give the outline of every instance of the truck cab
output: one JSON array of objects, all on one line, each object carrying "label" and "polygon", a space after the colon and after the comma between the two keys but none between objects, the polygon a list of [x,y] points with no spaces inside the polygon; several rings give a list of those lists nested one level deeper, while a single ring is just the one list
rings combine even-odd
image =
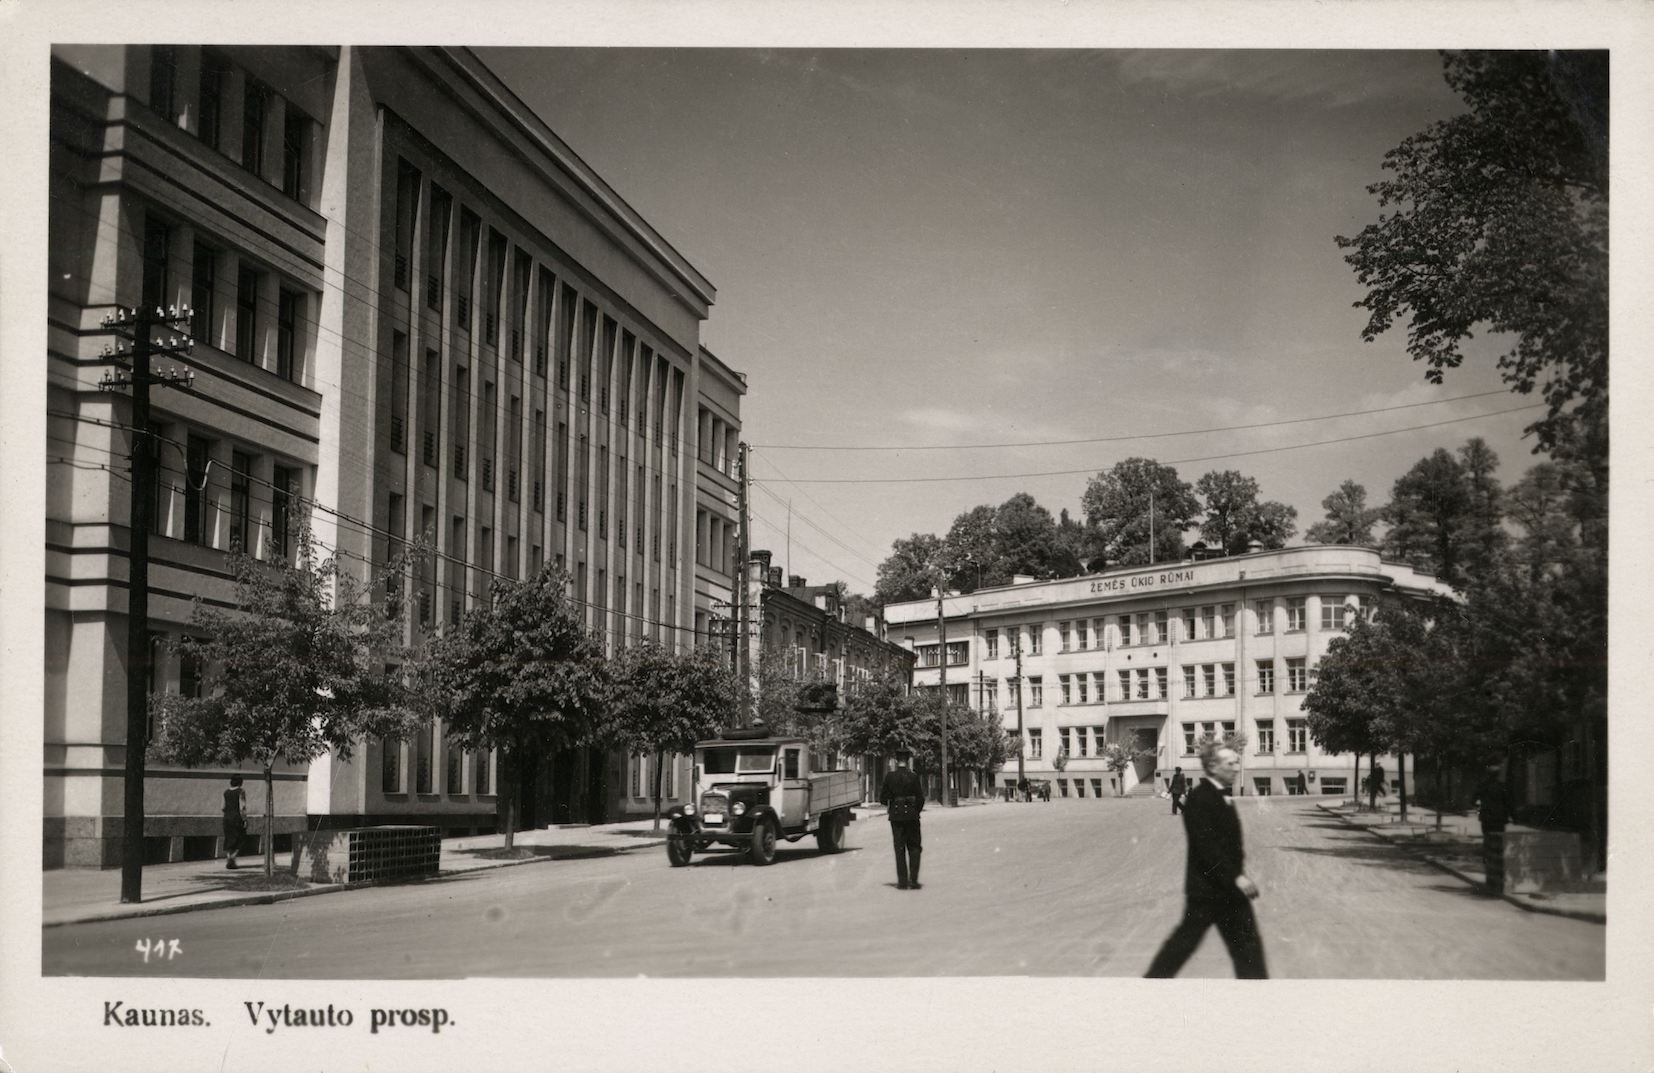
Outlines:
[{"label": "truck cab", "polygon": [[690,801],[669,811],[668,859],[675,868],[689,864],[694,853],[719,845],[747,852],[754,864],[772,864],[779,841],[795,842],[813,833],[822,852],[835,854],[843,849],[845,829],[854,819],[853,807],[860,798],[859,779],[853,771],[816,767],[824,758],[812,754],[807,741],[801,737],[773,736],[761,728],[727,731],[720,737],[695,744],[694,782]]}]

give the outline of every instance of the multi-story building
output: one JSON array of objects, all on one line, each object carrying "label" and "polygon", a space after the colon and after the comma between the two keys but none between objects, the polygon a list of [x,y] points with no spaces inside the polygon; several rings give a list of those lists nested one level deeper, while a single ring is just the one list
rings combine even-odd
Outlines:
[{"label": "multi-story building", "polygon": [[[119,305],[193,307],[193,390],[153,392],[159,476],[150,575],[153,690],[198,690],[201,673],[172,656],[165,642],[190,630],[191,599],[229,600],[223,552],[238,546],[266,559],[287,553],[299,523],[356,570],[377,569],[421,535],[436,547],[409,587],[409,633],[450,628],[496,578],[523,578],[551,562],[567,571],[588,621],[610,643],[692,644],[697,620],[733,585],[727,499],[744,380],[698,344],[715,292],[707,280],[466,49],[156,46],[56,46],[52,66],[46,774],[46,861],[107,866],[119,859],[125,731],[128,399],[99,390],[102,317]],[[278,828],[417,820],[459,831],[493,826],[496,760],[458,750],[432,724],[410,741],[365,743],[352,757],[279,772]],[[525,821],[597,820],[629,808],[623,757],[576,752],[542,759],[522,790]],[[148,767],[145,829],[158,859],[212,852],[223,772]]]},{"label": "multi-story building", "polygon": [[[1343,793],[1350,790],[1354,757],[1325,754],[1311,742],[1302,703],[1329,643],[1387,592],[1419,597],[1450,592],[1446,584],[1404,565],[1383,561],[1372,548],[1313,546],[1135,568],[1054,581],[1027,581],[944,598],[947,652],[941,652],[935,599],[888,605],[884,610],[892,632],[908,640],[918,656],[915,688],[938,688],[945,660],[949,693],[958,702],[999,710],[1006,727],[1017,727],[1017,691],[1021,687],[1022,764],[1029,778],[1051,779],[1057,795],[1094,798],[1124,792],[1155,792],[1177,768],[1198,775],[1197,743],[1205,736],[1245,735],[1238,794]],[[1125,743],[1141,751],[1136,764],[1117,780],[1100,753],[1108,743]],[[1002,768],[1001,783],[1015,782],[1018,763],[1013,759]]]}]

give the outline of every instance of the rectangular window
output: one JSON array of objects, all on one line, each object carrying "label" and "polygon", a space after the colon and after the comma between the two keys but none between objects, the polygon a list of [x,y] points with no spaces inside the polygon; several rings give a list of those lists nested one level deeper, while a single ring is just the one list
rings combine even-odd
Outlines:
[{"label": "rectangular window", "polygon": [[197,135],[208,148],[219,149],[221,142],[222,108],[224,88],[227,73],[223,61],[209,50],[203,50],[201,57]]},{"label": "rectangular window", "polygon": [[446,749],[447,757],[445,791],[448,795],[458,796],[463,794],[464,753],[459,747],[451,745]]},{"label": "rectangular window", "polygon": [[488,345],[498,346],[499,307],[502,296],[507,257],[507,241],[504,235],[490,228],[484,296],[484,340]]},{"label": "rectangular window", "polygon": [[1169,697],[1169,688],[1168,679],[1169,669],[1165,667],[1156,667],[1153,671],[1155,682],[1155,698],[1164,699]]},{"label": "rectangular window", "polygon": [[298,325],[301,296],[289,290],[280,289],[278,301],[277,376],[289,381],[297,381],[300,367],[300,354],[298,338]]},{"label": "rectangular window", "polygon": [[430,217],[427,231],[426,254],[424,264],[426,275],[425,299],[427,308],[440,313],[443,303],[452,201],[450,196],[433,182],[430,187]]},{"label": "rectangular window", "polygon": [[474,793],[478,796],[490,795],[493,791],[491,778],[492,764],[492,753],[488,751],[482,751],[475,754]]},{"label": "rectangular window", "polygon": [[1043,627],[1036,625],[1028,628],[1028,653],[1032,656],[1040,656],[1042,651],[1042,641]]},{"label": "rectangular window", "polygon": [[469,441],[469,418],[470,398],[468,371],[462,366],[456,366],[453,377],[453,400],[451,404],[453,431],[453,477],[468,481],[467,449]]},{"label": "rectangular window", "polygon": [[251,554],[255,551],[251,530],[251,473],[253,466],[253,456],[240,451],[233,451],[232,458],[230,488],[230,517],[229,532],[230,550]]},{"label": "rectangular window", "polygon": [[239,269],[237,283],[236,356],[246,362],[258,364],[260,356],[258,352],[259,336],[257,321],[257,305],[261,274],[244,266]]},{"label": "rectangular window", "polygon": [[1088,676],[1082,673],[1075,676],[1076,697],[1078,703],[1085,704],[1089,702],[1088,691]]},{"label": "rectangular window", "polygon": [[998,658],[998,629],[990,629],[985,631],[984,635],[985,651],[985,659],[994,659]]},{"label": "rectangular window", "polygon": [[440,379],[441,359],[437,349],[426,349],[420,405],[422,420],[421,443],[421,458],[424,465],[435,468],[439,467],[440,453],[440,418],[441,384]]},{"label": "rectangular window", "polygon": [[1216,666],[1212,664],[1206,664],[1201,667],[1205,696],[1214,697],[1218,695],[1216,680]]},{"label": "rectangular window", "polygon": [[1030,706],[1036,708],[1043,707],[1043,682],[1041,676],[1030,676],[1028,680],[1030,699]]},{"label": "rectangular window", "polygon": [[1197,612],[1195,608],[1184,608],[1181,613],[1183,625],[1182,638],[1186,641],[1193,641],[1197,638],[1196,627]]},{"label": "rectangular window", "polygon": [[1059,676],[1059,683],[1061,695],[1061,704],[1068,705],[1072,703],[1072,689],[1070,675],[1063,674]]},{"label": "rectangular window", "polygon": [[1322,630],[1342,630],[1346,628],[1347,608],[1342,598],[1333,596],[1322,596],[1320,605],[1321,619],[1320,624]]},{"label": "rectangular window", "polygon": [[566,507],[568,487],[567,423],[559,421],[557,428],[556,452],[558,461],[556,466],[557,474],[556,509],[555,514],[557,522],[566,522]]},{"label": "rectangular window", "polygon": [[1078,647],[1081,651],[1088,650],[1091,646],[1090,635],[1090,624],[1089,620],[1081,620],[1077,625],[1077,643]]},{"label": "rectangular window", "polygon": [[396,196],[393,277],[395,287],[406,292],[410,285],[413,246],[418,224],[417,216],[420,181],[419,172],[405,160],[399,158],[397,191]]},{"label": "rectangular window", "polygon": [[145,219],[143,237],[143,266],[141,292],[143,305],[147,310],[168,305],[171,294],[169,261],[171,237],[171,229],[166,223],[151,215]]},{"label": "rectangular window", "polygon": [[1136,645],[1148,644],[1150,639],[1149,628],[1149,615],[1145,613],[1139,613],[1132,617],[1131,636],[1131,644]]},{"label": "rectangular window", "polygon": [[1303,753],[1307,752],[1308,736],[1307,721],[1302,719],[1287,719],[1288,735],[1288,753]]},{"label": "rectangular window", "polygon": [[199,436],[189,435],[187,439],[184,499],[185,509],[184,540],[193,543],[210,546],[210,532],[207,522],[207,507],[210,500],[207,485],[209,454],[209,442]]},{"label": "rectangular window", "polygon": [[293,551],[298,522],[299,473],[296,467],[277,465],[274,469],[274,476],[272,484],[272,541],[273,555],[284,560],[290,560]]},{"label": "rectangular window", "polygon": [[1020,627],[1010,627],[1006,630],[1008,655],[1014,657],[1020,650]]},{"label": "rectangular window", "polygon": [[288,102],[285,110],[283,136],[283,168],[282,189],[285,194],[297,200],[304,200],[306,193],[306,165],[310,127],[310,119]]},{"label": "rectangular window", "polygon": [[1168,612],[1162,610],[1154,612],[1153,623],[1153,629],[1151,643],[1159,644],[1169,641],[1168,622]]},{"label": "rectangular window", "polygon": [[1235,637],[1235,605],[1231,603],[1221,604],[1219,618],[1223,637]]},{"label": "rectangular window", "polygon": [[1257,662],[1258,690],[1259,694],[1272,694],[1274,690],[1274,660],[1261,660]]},{"label": "rectangular window", "polygon": [[186,698],[200,699],[202,695],[203,671],[200,658],[189,649],[181,649],[179,655],[180,695]]},{"label": "rectangular window", "polygon": [[155,113],[170,123],[175,117],[176,48],[169,45],[152,46],[150,57],[149,105]]},{"label": "rectangular window", "polygon": [[416,740],[415,759],[415,792],[428,794],[434,791],[433,751],[436,729],[434,722],[428,722],[419,729]]},{"label": "rectangular window", "polygon": [[1305,629],[1306,615],[1306,598],[1301,597],[1287,599],[1287,620],[1286,627],[1288,632],[1301,631]]},{"label": "rectangular window", "polygon": [[1261,635],[1268,635],[1273,633],[1274,624],[1273,605],[1273,600],[1254,601],[1254,612],[1256,620],[1256,634]]},{"label": "rectangular window", "polygon": [[1135,688],[1136,699],[1151,699],[1150,690],[1150,676],[1147,670],[1138,670],[1133,673]]},{"label": "rectangular window", "polygon": [[1184,755],[1194,754],[1197,740],[1199,736],[1199,724],[1193,723],[1183,723],[1181,727],[1184,741]]},{"label": "rectangular window", "polygon": [[1216,611],[1215,606],[1205,606],[1200,609],[1201,626],[1203,637],[1209,639],[1218,637]]},{"label": "rectangular window", "polygon": [[1060,652],[1066,652],[1070,651],[1071,645],[1071,622],[1058,622],[1058,626],[1060,641]]},{"label": "rectangular window", "polygon": [[1117,670],[1119,700],[1124,701],[1130,700],[1132,696],[1131,679],[1131,671],[1125,669]]},{"label": "rectangular window", "polygon": [[1264,777],[1254,777],[1253,781],[1254,785],[1254,795],[1259,797],[1266,796],[1272,796],[1273,779],[1266,776]]},{"label": "rectangular window", "polygon": [[1029,738],[1029,749],[1028,754],[1029,758],[1037,760],[1042,758],[1042,730],[1038,728],[1030,728],[1028,732]]},{"label": "rectangular window", "polygon": [[192,270],[191,304],[192,308],[191,335],[194,342],[206,345],[217,345],[213,334],[217,252],[210,247],[198,242],[194,246]]},{"label": "rectangular window", "polygon": [[406,424],[409,384],[409,346],[407,334],[393,330],[392,337],[390,411],[388,429],[391,451],[405,455],[407,446]]},{"label": "rectangular window", "polygon": [[1267,755],[1274,753],[1274,720],[1263,720],[1257,722],[1257,753]]},{"label": "rectangular window", "polygon": [[1184,693],[1184,697],[1192,699],[1198,696],[1196,669],[1194,665],[1185,665],[1182,669]]},{"label": "rectangular window", "polygon": [[244,168],[258,176],[262,176],[264,159],[265,118],[266,114],[267,92],[264,87],[249,78],[246,84],[243,105],[243,120],[241,161]]},{"label": "rectangular window", "polygon": [[1073,729],[1076,742],[1076,748],[1075,752],[1078,757],[1085,757],[1089,755],[1089,740],[1085,727],[1077,727]]},{"label": "rectangular window", "polygon": [[520,502],[519,483],[519,473],[521,465],[522,426],[521,418],[522,404],[520,397],[513,395],[509,398],[508,411],[507,450],[508,454],[507,487],[508,498],[513,503]]},{"label": "rectangular window", "polygon": [[1221,664],[1224,694],[1228,696],[1235,696],[1235,665],[1232,661]]},{"label": "rectangular window", "polygon": [[1286,662],[1288,673],[1288,692],[1302,692],[1306,690],[1308,685],[1307,679],[1306,662],[1304,658],[1288,658]]},{"label": "rectangular window", "polygon": [[485,380],[479,415],[478,453],[482,488],[491,493],[494,489],[494,465],[496,446],[495,430],[497,397],[495,383]]},{"label": "rectangular window", "polygon": [[399,794],[403,792],[402,773],[402,746],[400,741],[395,739],[381,739],[380,746],[382,759],[381,768],[381,792],[385,794]]}]

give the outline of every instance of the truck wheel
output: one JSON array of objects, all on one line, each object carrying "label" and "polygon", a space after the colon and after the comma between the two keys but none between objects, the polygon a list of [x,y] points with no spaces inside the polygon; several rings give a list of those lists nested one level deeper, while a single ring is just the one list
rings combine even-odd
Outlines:
[{"label": "truck wheel", "polygon": [[756,822],[753,830],[751,846],[751,862],[758,865],[770,865],[775,859],[777,840],[777,830],[772,820],[761,819]]},{"label": "truck wheel", "polygon": [[693,847],[693,842],[689,835],[675,831],[668,834],[666,845],[668,859],[672,867],[684,867],[691,862]]},{"label": "truck wheel", "polygon": [[844,844],[845,822],[842,814],[836,813],[822,818],[817,833],[817,840],[820,851],[825,854],[837,853],[842,851]]}]

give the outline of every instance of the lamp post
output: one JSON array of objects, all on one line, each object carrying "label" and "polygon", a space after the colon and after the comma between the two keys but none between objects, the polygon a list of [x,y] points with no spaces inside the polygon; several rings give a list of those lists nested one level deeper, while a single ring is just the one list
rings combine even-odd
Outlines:
[{"label": "lamp post", "polygon": [[950,790],[948,774],[948,720],[947,667],[948,663],[946,621],[944,606],[945,591],[942,576],[938,570],[938,582],[936,587],[939,646],[941,736],[940,740],[941,754],[942,802],[945,807],[955,803]]}]

